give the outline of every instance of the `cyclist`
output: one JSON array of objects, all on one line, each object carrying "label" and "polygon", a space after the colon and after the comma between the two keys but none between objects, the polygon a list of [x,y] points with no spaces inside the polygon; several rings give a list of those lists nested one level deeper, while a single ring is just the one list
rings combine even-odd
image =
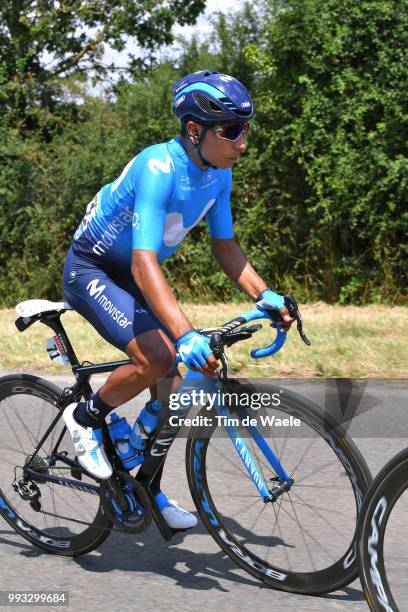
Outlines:
[{"label": "cyclist", "polygon": [[[157,411],[157,382],[166,377],[169,393],[175,392],[181,382],[181,376],[174,364],[176,350],[187,367],[211,375],[218,368],[218,362],[209,347],[208,340],[197,332],[178,304],[159,264],[175,252],[189,231],[205,216],[208,225],[213,254],[225,273],[253,300],[263,299],[281,313],[283,328],[288,330],[292,321],[284,305],[282,296],[273,292],[255,271],[234,239],[230,202],[232,167],[246,149],[246,137],[253,114],[253,103],[245,87],[233,77],[215,72],[203,70],[186,76],[174,86],[174,113],[181,121],[181,135],[167,142],[147,147],[128,163],[119,177],[102,188],[88,206],[85,215],[74,236],[64,267],[63,288],[66,301],[91,323],[104,339],[127,354],[131,362],[114,370],[99,391],[88,401],[69,405],[64,412],[64,420],[72,437],[79,462],[89,472],[102,479],[111,477],[112,469],[103,448],[101,423],[112,410],[149,387],[151,398],[145,408],[146,413]],[[161,469],[152,486],[158,506],[170,528],[191,528],[198,522],[195,516],[179,507],[160,490]]]}]

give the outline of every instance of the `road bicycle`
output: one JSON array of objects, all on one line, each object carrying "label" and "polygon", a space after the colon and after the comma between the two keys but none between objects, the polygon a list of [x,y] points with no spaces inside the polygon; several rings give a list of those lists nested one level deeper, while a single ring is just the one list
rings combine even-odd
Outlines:
[{"label": "road bicycle", "polygon": [[377,612],[396,612],[406,610],[408,605],[408,592],[405,579],[400,580],[403,573],[402,564],[406,562],[406,547],[402,548],[407,539],[408,465],[408,447],[393,457],[380,471],[370,487],[363,505],[358,527],[358,560],[362,587],[370,609]]},{"label": "road bicycle", "polygon": [[[215,400],[203,404],[191,422],[186,445],[186,469],[189,488],[202,523],[221,548],[237,565],[269,587],[290,592],[317,594],[339,589],[357,577],[355,531],[362,502],[371,480],[370,472],[361,454],[340,425],[314,403],[290,391],[263,381],[242,381],[229,376],[226,349],[253,336],[263,326],[256,320],[275,318],[265,307],[248,310],[219,327],[200,331],[210,338],[210,346],[222,365],[214,378],[188,371],[177,396],[202,390]],[[69,304],[30,300],[17,305],[16,327],[22,332],[38,320],[52,329],[55,335],[48,341],[47,350],[53,359],[69,364],[75,377],[75,383],[62,389],[38,376],[21,373],[0,378],[0,513],[15,531],[40,548],[58,555],[74,556],[88,553],[102,544],[113,529],[136,534],[146,529],[153,520],[165,540],[170,540],[175,533],[166,523],[156,505],[150,485],[163,463],[174,439],[184,428],[186,411],[167,410],[156,435],[145,450],[143,482],[124,469],[110,439],[107,424],[102,426],[106,451],[113,468],[111,479],[100,481],[81,467],[74,454],[72,442],[60,415],[69,403],[92,396],[90,376],[108,372],[130,361],[95,364],[79,362],[61,320],[62,313],[70,309]],[[269,346],[251,351],[254,359],[271,355],[283,346],[286,336],[275,321],[276,337]],[[297,323],[298,332],[306,343],[301,317],[294,298],[285,295],[285,303]],[[260,404],[260,400],[266,396],[270,399]]]}]

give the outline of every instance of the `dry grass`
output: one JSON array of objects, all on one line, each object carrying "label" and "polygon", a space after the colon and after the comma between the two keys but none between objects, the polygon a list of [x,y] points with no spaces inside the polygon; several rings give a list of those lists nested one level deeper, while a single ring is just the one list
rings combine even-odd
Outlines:
[{"label": "dry grass", "polygon": [[[264,321],[264,329],[252,338],[233,347],[229,353],[232,372],[247,376],[258,377],[371,377],[404,378],[408,376],[408,309],[403,307],[372,306],[360,307],[344,307],[318,303],[301,307],[306,331],[313,344],[309,349],[301,341],[296,331],[292,330],[284,349],[276,356],[261,360],[253,360],[250,356],[250,349],[269,344],[274,332]],[[43,369],[56,372],[64,370],[59,366],[52,366],[45,349],[46,340],[53,332],[38,322],[21,335],[14,326],[15,314],[13,310],[0,310],[0,368],[12,370]],[[70,312],[63,315],[63,321],[72,343],[80,359],[98,362],[125,358],[123,354],[103,341],[89,324],[77,314]],[[209,327],[224,323],[252,305],[248,304],[231,304],[197,305],[185,303],[183,308],[196,327]]]}]

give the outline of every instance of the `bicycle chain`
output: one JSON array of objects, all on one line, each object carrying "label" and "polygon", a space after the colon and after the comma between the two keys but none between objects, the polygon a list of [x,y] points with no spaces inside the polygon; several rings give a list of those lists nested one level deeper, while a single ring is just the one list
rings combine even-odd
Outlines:
[{"label": "bicycle chain", "polygon": [[[70,521],[79,524],[83,525],[92,526],[92,523],[87,522],[72,518],[46,511],[41,509],[39,511],[41,514],[55,518],[58,518],[66,521]],[[99,526],[98,529],[111,532],[112,531],[116,531],[122,533],[126,533],[126,529],[115,527],[114,524],[110,527],[105,527]],[[59,467],[58,470],[70,470],[70,467]],[[102,501],[100,501],[101,506],[103,507]]]},{"label": "bicycle chain", "polygon": [[[92,523],[87,522],[72,518],[46,511],[41,509],[37,511],[44,515],[49,516],[53,518],[58,518],[66,521],[70,521],[79,524],[83,525],[92,526]],[[112,527],[104,527],[100,526],[99,529],[106,531],[118,531],[123,533],[123,530],[117,528],[112,525]],[[62,466],[57,468],[59,471],[66,470],[71,470],[71,468]]]},{"label": "bicycle chain", "polygon": [[[87,522],[57,514],[45,511],[45,510],[38,511],[42,514],[55,518],[57,518],[76,523],[89,526],[92,526],[92,523]],[[106,531],[117,531],[124,534],[124,530],[116,527],[115,528],[112,524],[112,527],[104,527],[100,526],[96,528]]]}]

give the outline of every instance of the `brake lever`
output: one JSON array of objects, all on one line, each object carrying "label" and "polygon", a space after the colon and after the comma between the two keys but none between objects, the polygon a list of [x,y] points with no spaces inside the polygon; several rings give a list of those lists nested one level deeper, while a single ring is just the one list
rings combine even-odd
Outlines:
[{"label": "brake lever", "polygon": [[211,335],[211,337],[209,345],[214,355],[217,359],[220,359],[222,354],[223,354],[223,342],[221,333],[217,332]]},{"label": "brake lever", "polygon": [[222,367],[222,377],[225,381],[228,377],[228,362],[224,350],[224,345],[222,335],[220,332],[212,333],[209,345],[215,357],[221,361]]},{"label": "brake lever", "polygon": [[303,321],[295,299],[293,295],[289,293],[283,296],[284,298],[284,304],[288,311],[289,315],[297,321],[297,330],[300,336],[303,341],[307,346],[312,346],[310,341],[304,332],[303,327]]}]

